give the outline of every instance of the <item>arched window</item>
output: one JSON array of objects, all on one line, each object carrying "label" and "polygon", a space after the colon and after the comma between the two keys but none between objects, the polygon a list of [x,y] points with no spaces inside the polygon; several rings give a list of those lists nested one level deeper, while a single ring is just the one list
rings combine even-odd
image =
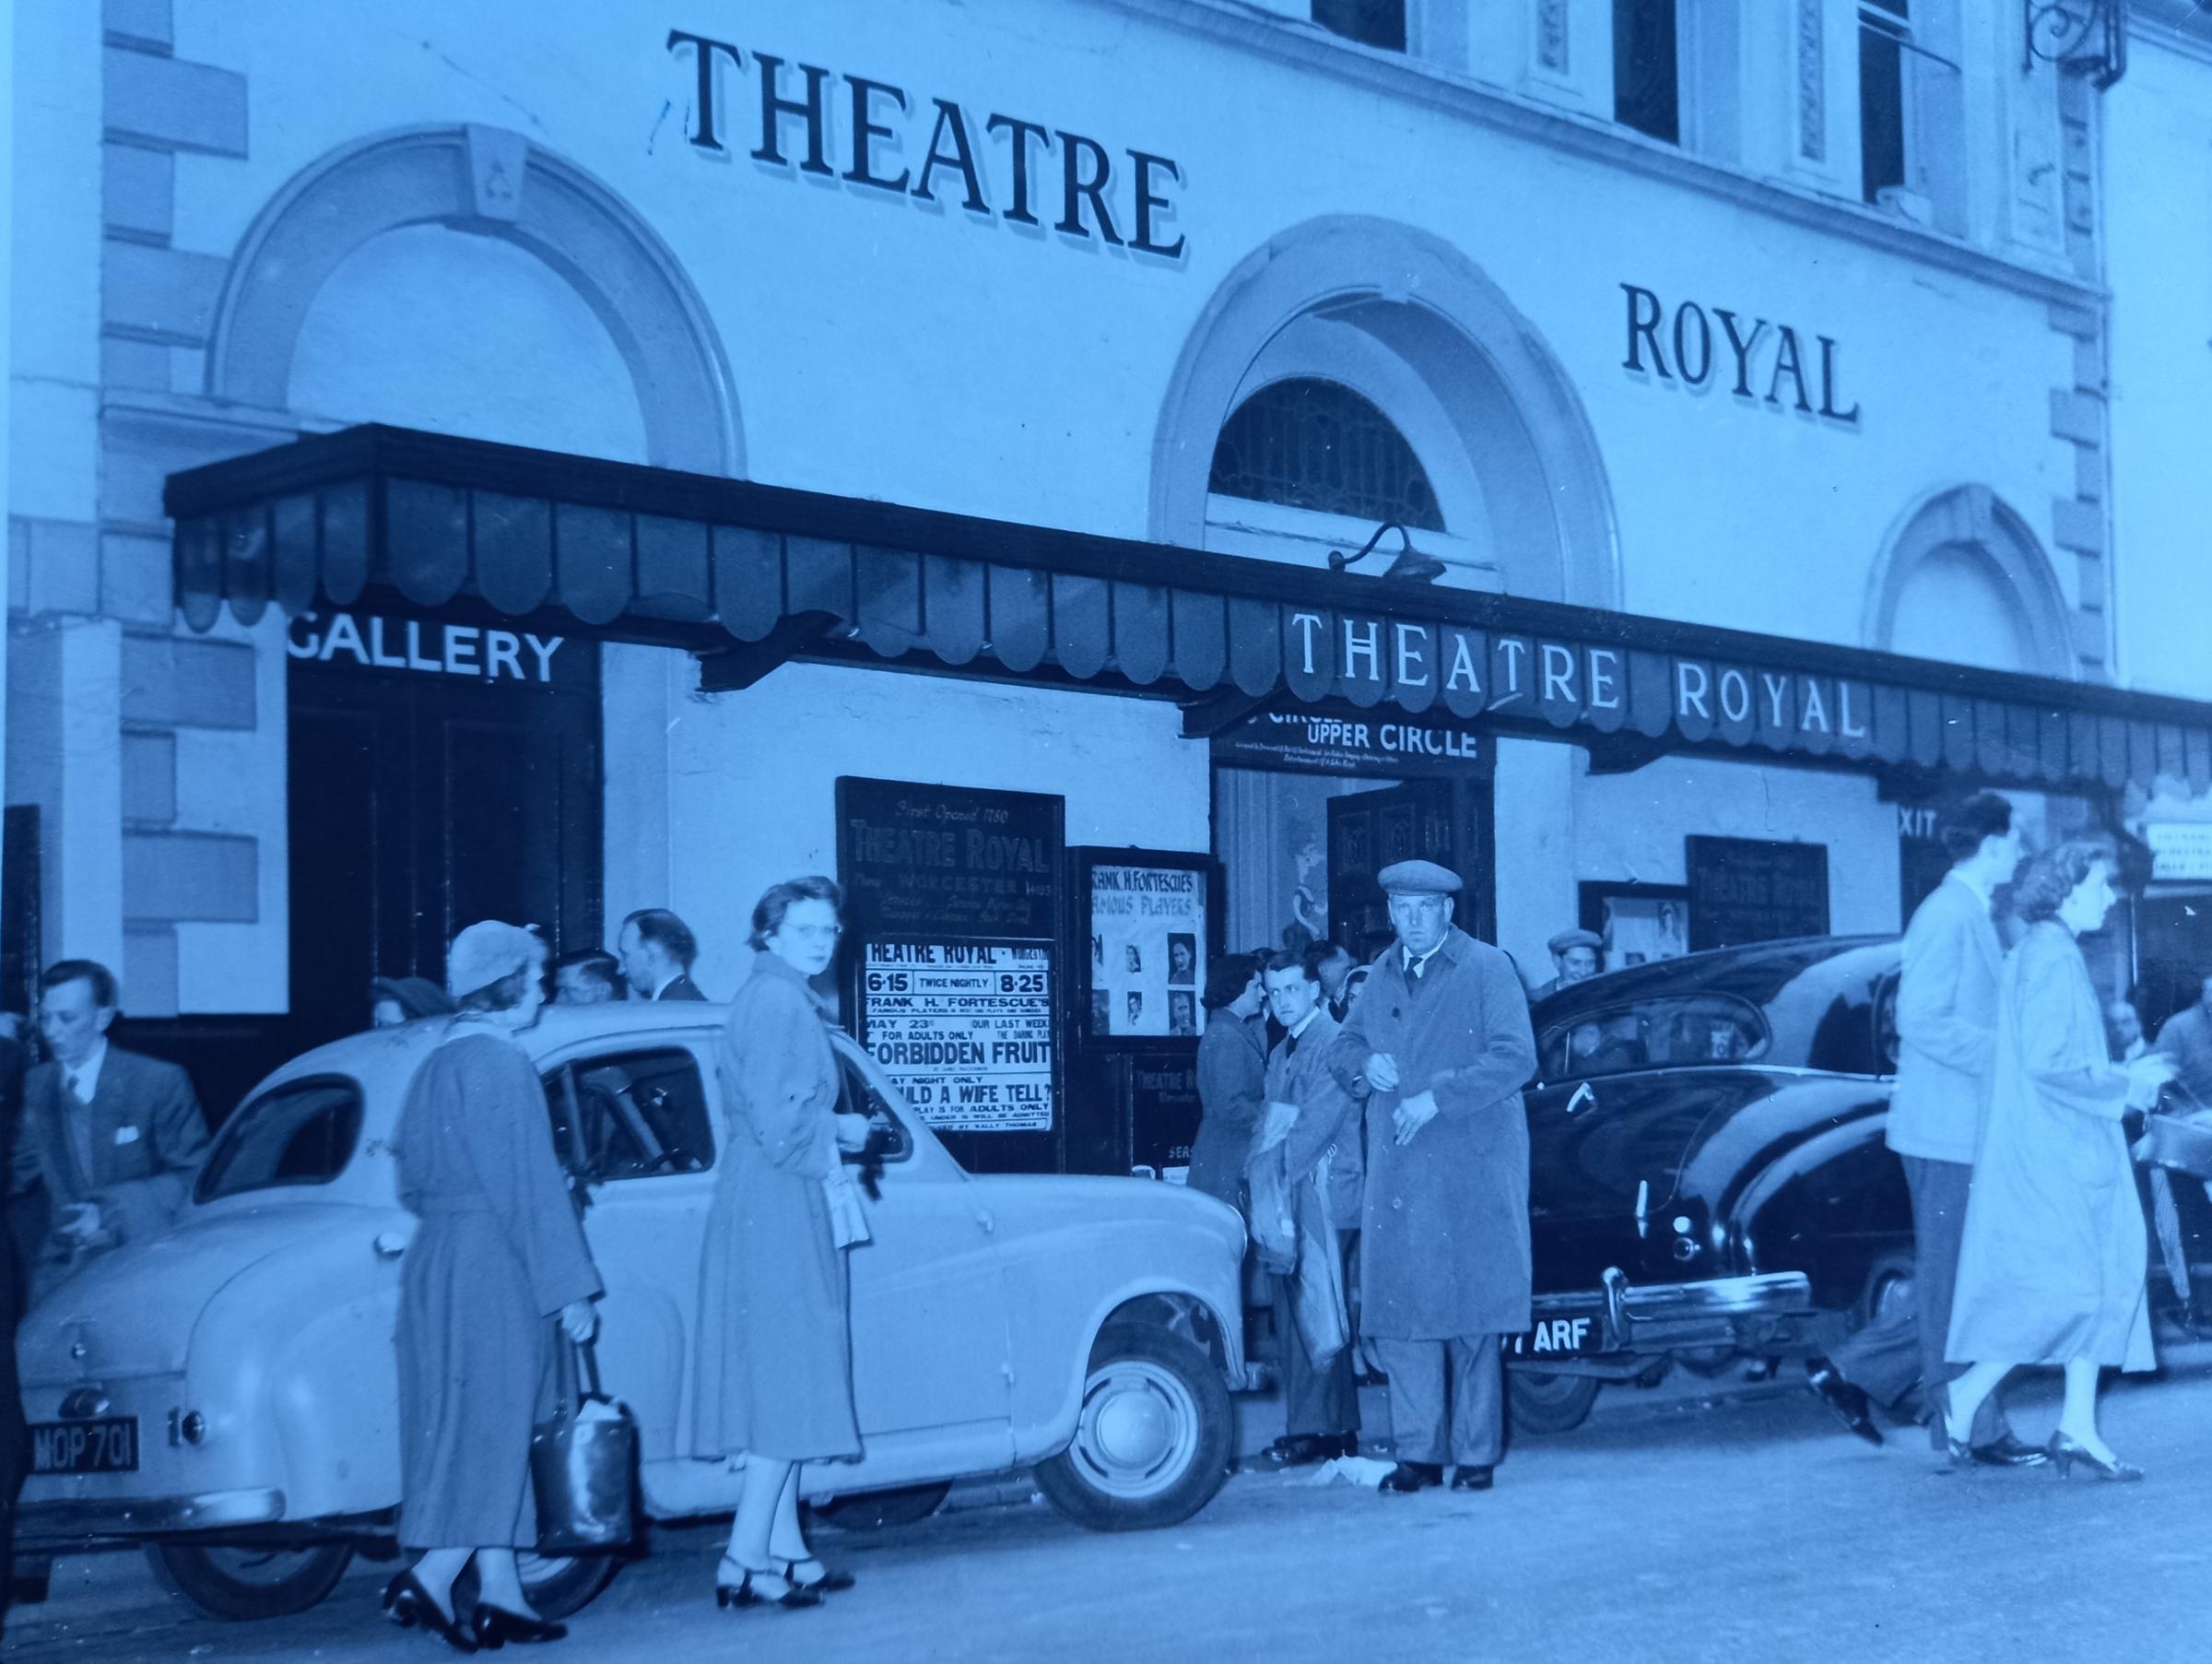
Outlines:
[{"label": "arched window", "polygon": [[2070,620],[2052,563],[2021,517],[1984,486],[1969,485],[1943,490],[1921,501],[1902,520],[1870,574],[1865,639],[1877,649],[1990,668],[2060,677],[2075,675]]},{"label": "arched window", "polygon": [[1214,451],[1207,490],[1215,494],[1438,532],[1446,529],[1433,490],[1418,456],[1400,431],[1372,402],[1339,384],[1316,378],[1289,378],[1270,383],[1247,398],[1222,427]]}]

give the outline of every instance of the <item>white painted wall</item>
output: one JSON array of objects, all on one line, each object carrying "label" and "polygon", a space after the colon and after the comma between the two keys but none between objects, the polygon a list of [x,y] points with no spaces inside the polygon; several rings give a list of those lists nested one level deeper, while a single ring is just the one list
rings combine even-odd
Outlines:
[{"label": "white painted wall", "polygon": [[1064,795],[1066,844],[1205,852],[1208,846],[1208,748],[1180,738],[1180,713],[1173,703],[830,667],[787,665],[745,692],[681,698],[670,714],[668,800],[669,889],[665,898],[641,897],[620,908],[610,883],[609,921],[634,905],[670,904],[694,926],[703,946],[697,978],[712,996],[727,996],[746,973],[750,909],[770,883],[798,875],[837,871],[833,779],[847,775]]},{"label": "white painted wall", "polygon": [[2212,417],[2212,50],[2187,53],[2138,32],[2125,78],[2107,96],[2104,189],[2108,269],[2114,292],[2111,353],[2116,614],[2121,669],[2129,684],[2200,698],[2212,697],[2212,653],[2207,652],[2207,620],[2212,620],[2212,466],[2206,466],[2204,441]]}]

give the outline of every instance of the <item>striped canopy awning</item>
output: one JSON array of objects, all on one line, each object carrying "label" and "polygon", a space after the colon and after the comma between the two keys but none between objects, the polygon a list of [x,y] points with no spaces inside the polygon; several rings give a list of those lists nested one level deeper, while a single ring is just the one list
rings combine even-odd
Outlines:
[{"label": "striped canopy awning", "polygon": [[182,472],[169,478],[179,605],[194,628],[209,628],[224,608],[251,623],[274,605],[291,614],[371,605],[425,613],[459,607],[516,620],[552,617],[572,633],[677,645],[706,655],[781,643],[784,651],[877,656],[1195,696],[1432,710],[1642,754],[1759,750],[1804,761],[1956,773],[2002,785],[2118,787],[2168,777],[2198,794],[2212,786],[2212,704],[1561,605],[1306,568],[368,425]]}]

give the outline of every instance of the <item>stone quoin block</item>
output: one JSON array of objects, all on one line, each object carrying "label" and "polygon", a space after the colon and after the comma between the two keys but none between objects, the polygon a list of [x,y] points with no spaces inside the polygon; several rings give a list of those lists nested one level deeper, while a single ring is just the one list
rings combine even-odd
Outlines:
[{"label": "stone quoin block", "polygon": [[125,928],[120,994],[123,1009],[135,1018],[168,1018],[179,1015],[178,942],[175,927],[164,925],[135,925]]},{"label": "stone quoin block", "polygon": [[2094,339],[2101,334],[2100,316],[2093,310],[2054,301],[2049,305],[2048,314],[2050,325],[2055,331],[2080,338]]},{"label": "stone quoin block", "polygon": [[239,158],[247,155],[247,86],[245,77],[235,72],[112,46],[103,58],[104,126],[111,136],[142,140],[154,146]]},{"label": "stone quoin block", "polygon": [[11,612],[23,612],[29,609],[29,541],[28,522],[18,516],[9,516],[7,524],[7,588],[6,606]]},{"label": "stone quoin block", "polygon": [[2085,445],[2101,444],[2104,427],[2104,412],[2102,399],[2077,391],[2054,390],[2051,395],[2051,431],[2053,436]]},{"label": "stone quoin block", "polygon": [[2083,554],[2101,556],[2106,549],[2106,533],[2103,514],[2100,504],[2069,499],[2060,499],[2053,502],[2052,521],[2053,539],[2060,547]]},{"label": "stone quoin block", "polygon": [[123,721],[135,726],[251,729],[256,726],[255,669],[253,648],[246,643],[128,633],[123,640],[121,656]]},{"label": "stone quoin block", "polygon": [[124,840],[124,915],[126,921],[253,923],[259,915],[259,846],[256,839],[228,834],[166,832],[125,832]]},{"label": "stone quoin block", "polygon": [[108,388],[169,392],[171,384],[171,348],[164,344],[109,336],[101,340],[101,384]]},{"label": "stone quoin block", "polygon": [[174,153],[111,141],[102,148],[102,223],[110,232],[168,240],[173,226],[174,193]]},{"label": "stone quoin block", "polygon": [[99,610],[99,594],[96,528],[88,524],[45,519],[30,519],[23,522],[28,534],[28,610],[36,613],[64,612],[90,614]]},{"label": "stone quoin block", "polygon": [[2105,563],[2100,557],[2080,554],[2077,558],[2077,593],[2082,609],[2101,612],[2106,609],[2107,572]]},{"label": "stone quoin block", "polygon": [[2101,665],[2107,657],[2107,626],[2105,616],[2100,612],[2078,610],[2070,615],[2075,648],[2078,657],[2086,664]]},{"label": "stone quoin block", "polygon": [[174,37],[172,0],[102,0],[101,19],[104,30],[110,34],[166,48],[173,47]]},{"label": "stone quoin block", "polygon": [[165,539],[125,533],[104,532],[100,542],[100,611],[126,623],[167,626],[174,611],[171,543]]},{"label": "stone quoin block", "polygon": [[2084,446],[2076,449],[2076,496],[2089,501],[2101,502],[2105,495],[2105,468],[2101,450]]},{"label": "stone quoin block", "polygon": [[2077,339],[2074,344],[2075,386],[2079,390],[2094,392],[2102,395],[2106,387],[2106,374],[2101,340],[2091,337]]},{"label": "stone quoin block", "polygon": [[227,272],[227,263],[220,258],[109,239],[103,246],[101,292],[103,326],[185,344],[197,344],[207,339],[217,301]]},{"label": "stone quoin block", "polygon": [[143,825],[163,826],[174,821],[177,812],[177,738],[171,733],[125,733],[123,738],[122,781],[123,811],[125,820]]}]

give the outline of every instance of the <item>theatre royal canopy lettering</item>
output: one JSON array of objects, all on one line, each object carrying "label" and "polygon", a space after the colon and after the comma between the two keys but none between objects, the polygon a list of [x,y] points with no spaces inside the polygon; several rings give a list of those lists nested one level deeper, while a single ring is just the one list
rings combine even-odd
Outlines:
[{"label": "theatre royal canopy lettering", "polygon": [[914,92],[892,81],[838,71],[678,29],[668,30],[667,52],[690,63],[684,93],[685,135],[695,152],[718,158],[742,148],[756,161],[796,174],[840,179],[852,185],[921,205],[956,204],[971,216],[1032,228],[1048,226],[1070,239],[1096,241],[1168,260],[1180,260],[1187,241],[1172,228],[1181,168],[1165,155],[1109,144],[1049,122],[970,107],[951,99]]}]

